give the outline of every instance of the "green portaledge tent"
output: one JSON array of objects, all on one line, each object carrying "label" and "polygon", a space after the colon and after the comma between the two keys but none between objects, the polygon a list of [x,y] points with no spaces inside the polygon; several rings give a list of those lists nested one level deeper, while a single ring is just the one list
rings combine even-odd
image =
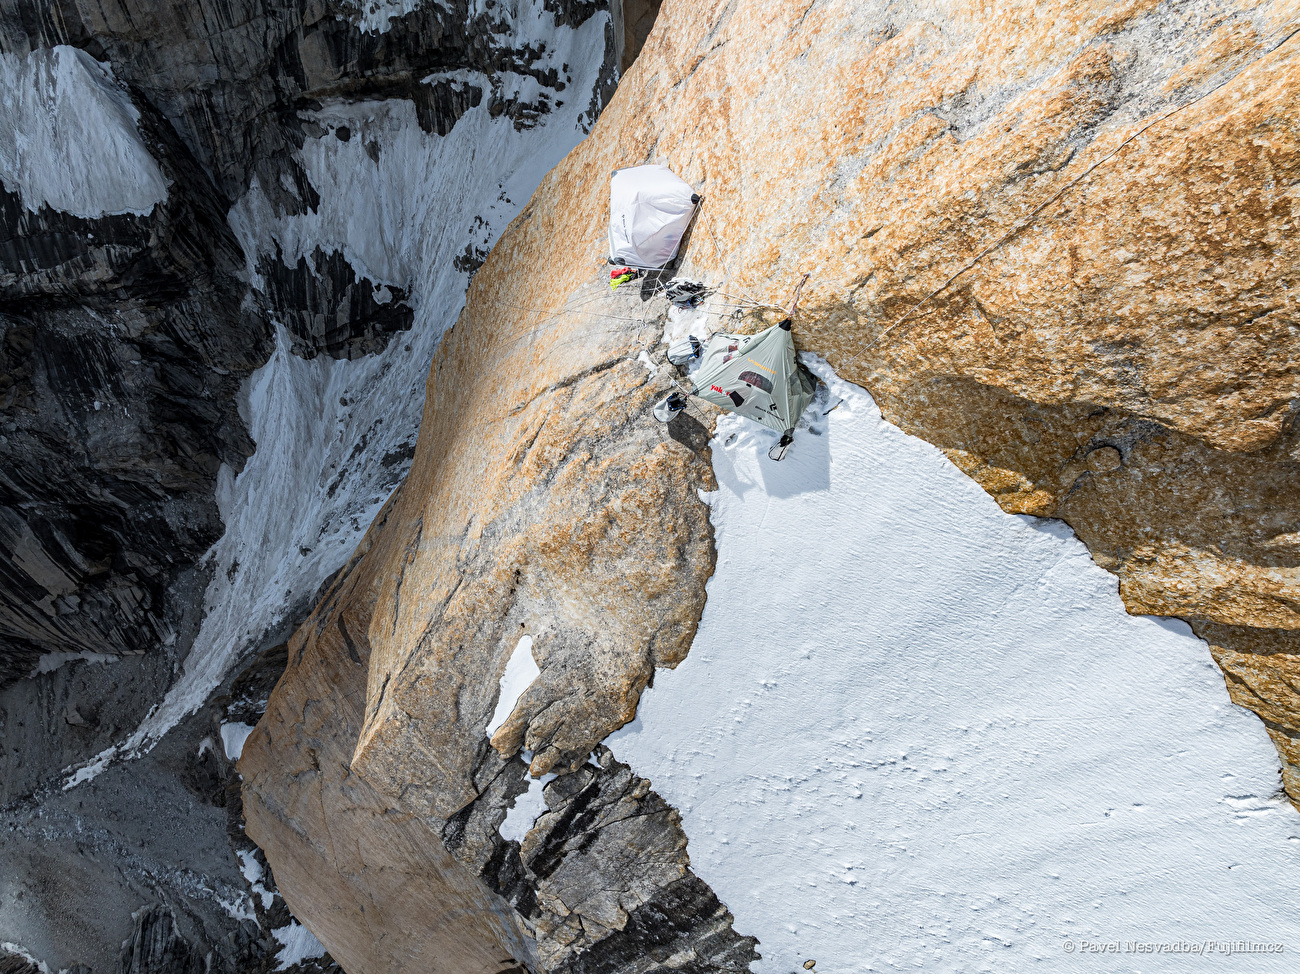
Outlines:
[{"label": "green portaledge tent", "polygon": [[785,443],[815,393],[816,380],[797,358],[791,331],[791,322],[788,318],[777,325],[751,336],[716,334],[711,338],[695,375],[693,394],[713,404],[763,424],[781,433]]}]

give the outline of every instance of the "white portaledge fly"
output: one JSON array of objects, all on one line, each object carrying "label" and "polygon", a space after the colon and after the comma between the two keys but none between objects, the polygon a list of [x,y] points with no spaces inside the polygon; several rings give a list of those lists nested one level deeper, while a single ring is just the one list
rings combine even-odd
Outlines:
[{"label": "white portaledge fly", "polygon": [[662,268],[676,257],[682,239],[698,208],[701,198],[688,184],[673,173],[667,166],[655,164],[617,170],[612,174],[609,235],[609,263],[641,270]]},{"label": "white portaledge fly", "polygon": [[[732,911],[736,930],[760,938],[760,972],[787,974],[809,960],[835,974],[896,970],[1096,973],[1098,958],[1065,953],[1065,942],[1300,942],[1299,824],[1278,788],[1276,754],[1256,716],[1231,704],[1205,645],[1182,622],[1127,615],[1114,581],[1062,524],[1009,515],[935,448],[883,421],[870,395],[809,358],[839,408],[823,410],[786,463],[763,460],[772,433],[732,416],[721,417],[711,449],[719,489],[709,499],[719,558],[698,632],[687,659],[643,694],[636,719],[606,743],[681,813],[693,869]],[[1289,972],[1295,958],[1257,954],[1238,970]],[[1147,954],[1141,971],[1186,974],[1182,957]]]}]

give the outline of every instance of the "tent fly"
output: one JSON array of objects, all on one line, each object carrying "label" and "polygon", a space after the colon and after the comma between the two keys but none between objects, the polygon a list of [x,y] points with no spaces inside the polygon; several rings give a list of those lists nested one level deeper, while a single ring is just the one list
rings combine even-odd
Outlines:
[{"label": "tent fly", "polygon": [[[751,336],[715,334],[703,352],[701,364],[695,374],[692,394],[722,408],[758,422],[782,434],[780,441],[769,455],[779,460],[791,441],[795,425],[815,395],[816,380],[805,366],[798,361],[791,331],[791,320],[787,318],[777,325]],[[675,416],[679,409],[656,409],[656,417],[665,422]]]},{"label": "tent fly", "polygon": [[634,269],[647,270],[662,268],[676,257],[683,237],[699,205],[701,199],[688,184],[663,165],[643,165],[614,171],[611,180],[609,243],[609,263]]}]

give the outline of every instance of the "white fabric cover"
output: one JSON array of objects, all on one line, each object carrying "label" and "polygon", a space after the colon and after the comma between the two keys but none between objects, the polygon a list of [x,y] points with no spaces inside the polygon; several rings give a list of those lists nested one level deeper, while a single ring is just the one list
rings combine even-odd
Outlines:
[{"label": "white fabric cover", "polygon": [[648,165],[618,170],[612,175],[610,217],[610,259],[616,263],[641,269],[661,268],[675,257],[682,237],[695,211],[692,187],[663,165]]}]

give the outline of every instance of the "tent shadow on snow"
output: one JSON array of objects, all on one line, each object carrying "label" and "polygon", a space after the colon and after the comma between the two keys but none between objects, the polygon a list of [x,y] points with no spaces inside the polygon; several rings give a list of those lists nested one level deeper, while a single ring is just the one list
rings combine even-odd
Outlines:
[{"label": "tent shadow on snow", "polygon": [[805,494],[829,491],[831,447],[829,425],[823,421],[797,431],[792,445],[782,461],[776,462],[768,458],[768,452],[779,440],[779,434],[741,418],[728,418],[720,421],[713,448],[715,475],[720,483],[742,498],[753,486],[750,471],[756,467],[762,480],[763,490],[772,498],[785,499]]},{"label": "tent shadow on snow", "polygon": [[766,452],[780,439],[779,435],[765,430],[755,436],[761,452],[759,467],[767,494],[777,498],[787,498],[809,493],[830,491],[830,437],[828,424],[822,423],[796,432],[794,441],[783,460],[778,463],[769,459]]}]

